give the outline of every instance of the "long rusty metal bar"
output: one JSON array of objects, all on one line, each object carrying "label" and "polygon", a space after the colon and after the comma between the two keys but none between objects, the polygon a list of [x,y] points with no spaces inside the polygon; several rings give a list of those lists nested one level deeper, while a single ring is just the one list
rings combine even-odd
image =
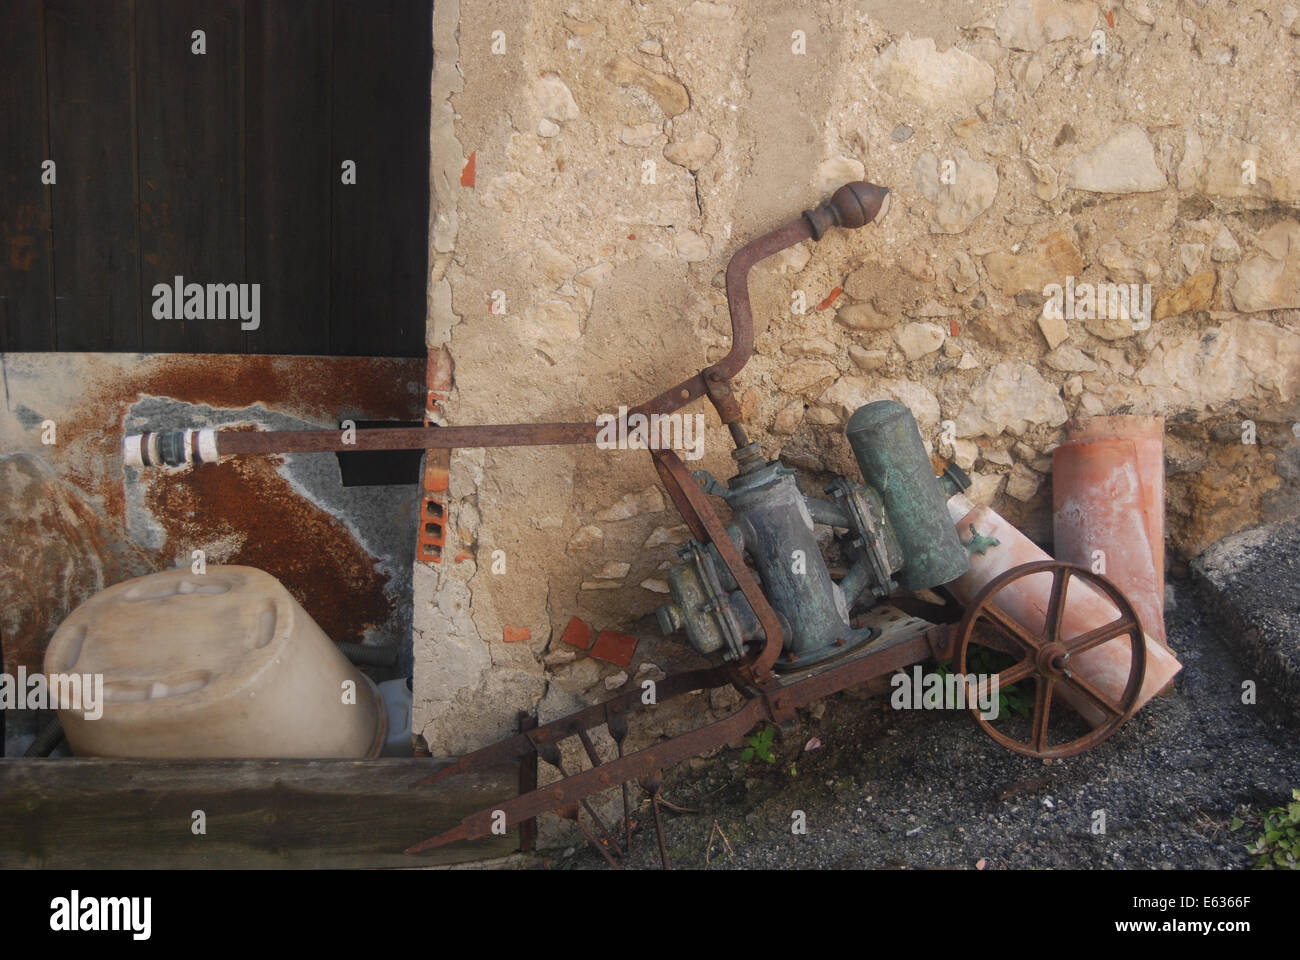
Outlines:
[{"label": "long rusty metal bar", "polygon": [[565,445],[594,443],[599,429],[594,421],[585,423],[562,423],[390,428],[374,428],[355,431],[355,443],[343,444],[341,430],[274,431],[224,430],[216,433],[218,455],[299,452],[362,451],[544,445]]}]

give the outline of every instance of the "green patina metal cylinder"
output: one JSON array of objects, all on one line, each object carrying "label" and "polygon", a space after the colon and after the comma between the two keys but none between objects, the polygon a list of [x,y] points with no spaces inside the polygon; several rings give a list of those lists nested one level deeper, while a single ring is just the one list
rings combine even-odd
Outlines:
[{"label": "green patina metal cylinder", "polygon": [[905,559],[896,579],[901,587],[912,590],[934,587],[960,577],[968,568],[967,555],[948,516],[942,483],[935,476],[912,411],[899,402],[885,400],[865,404],[854,413],[845,430],[865,481],[878,492]]}]

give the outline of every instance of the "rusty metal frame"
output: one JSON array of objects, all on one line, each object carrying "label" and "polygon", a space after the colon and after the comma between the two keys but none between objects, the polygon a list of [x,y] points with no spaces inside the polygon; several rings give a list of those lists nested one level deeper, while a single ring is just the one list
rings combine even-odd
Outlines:
[{"label": "rusty metal frame", "polygon": [[[612,866],[625,853],[586,798],[620,783],[623,787],[625,844],[632,838],[628,784],[638,780],[650,795],[663,864],[669,866],[660,815],[661,770],[735,739],[764,719],[781,724],[794,718],[797,707],[921,661],[952,656],[954,632],[949,626],[932,626],[847,654],[844,660],[818,666],[806,674],[778,677],[772,670],[785,642],[779,619],[709,501],[675,451],[651,449],[655,469],[695,539],[713,544],[756,616],[762,631],[762,646],[738,663],[668,677],[659,682],[655,705],[688,693],[730,684],[746,698],[743,706],[727,718],[624,756],[628,717],[644,707],[639,688],[541,727],[521,716],[519,734],[467,755],[414,787],[511,763],[519,764],[519,794],[464,819],[457,827],[407,849],[412,854],[457,841],[485,837],[504,822],[520,826],[524,845],[531,846],[537,815],[554,810],[576,823]],[[731,259],[724,276],[733,333],[730,350],[717,362],[625,414],[668,414],[701,397],[708,397],[743,457],[758,455],[746,436],[730,382],[753,354],[754,332],[747,277],[756,263],[807,239],[820,240],[831,226],[860,228],[878,215],[888,190],[859,181],[839,188],[829,201],[742,247]],[[347,450],[422,449],[443,453],[453,448],[595,443],[600,427],[593,422],[394,428],[357,431]],[[236,431],[216,433],[217,455],[342,450],[340,431]],[[564,770],[558,743],[576,736],[592,767],[572,774]],[[603,724],[618,746],[618,758],[603,763],[588,732]],[[536,785],[539,759],[559,770],[561,780],[543,787]],[[600,841],[580,819],[583,807],[605,836]],[[441,400],[450,384],[440,380],[437,392],[430,383],[429,406]]]},{"label": "rusty metal frame", "polygon": [[[669,866],[660,813],[661,770],[734,740],[764,720],[780,724],[794,719],[799,707],[920,662],[956,658],[961,673],[976,620],[984,619],[1003,632],[1002,642],[1030,646],[1023,629],[990,601],[1000,587],[1025,572],[1018,567],[988,584],[958,623],[938,625],[917,619],[902,634],[886,636],[801,673],[777,675],[772,670],[785,642],[779,619],[709,501],[675,451],[650,450],[659,477],[695,540],[712,544],[760,622],[762,645],[737,663],[670,676],[658,682],[654,705],[696,691],[731,685],[745,698],[740,709],[723,719],[625,756],[629,717],[646,707],[640,688],[539,727],[527,714],[520,714],[520,733],[474,752],[412,785],[416,787],[513,763],[519,766],[517,795],[471,815],[455,827],[407,849],[408,855],[497,832],[502,825],[521,827],[521,847],[532,848],[537,815],[555,810],[578,825],[610,864],[616,868],[631,842],[630,783],[639,782],[649,795],[663,864]],[[888,190],[858,181],[839,188],[829,201],[742,247],[730,260],[724,277],[732,325],[731,349],[720,361],[632,409],[625,416],[669,413],[706,396],[730,432],[741,461],[759,455],[746,436],[730,382],[753,354],[754,332],[747,277],[755,264],[803,240],[819,240],[831,226],[861,227],[878,215]],[[1079,568],[1051,564],[1030,566],[1055,571],[1047,638],[1035,650],[1035,669],[1070,678],[1047,653],[1084,650],[1125,633],[1134,644],[1134,668],[1119,706],[1106,704],[1114,716],[1069,754],[1101,741],[1131,714],[1142,679],[1145,652],[1136,613],[1112,584]],[[446,456],[452,448],[594,443],[600,430],[596,422],[435,426],[427,416],[425,427],[359,430],[346,450],[426,449],[439,460],[427,464],[426,498],[445,490]],[[1062,646],[1059,627],[1065,585],[1072,574],[1099,585],[1122,612],[1121,619]],[[344,450],[340,431],[236,431],[216,433],[217,455]],[[618,784],[623,788],[624,846],[620,845],[586,799]],[[571,774],[565,770],[558,744],[576,736],[591,767]],[[443,357],[436,385],[431,379],[427,403],[432,412],[450,388],[450,357]],[[604,725],[617,745],[617,759],[602,761],[589,732]],[[538,786],[538,761],[554,766],[561,780]],[[1045,748],[1045,735],[1035,720],[1032,754]],[[580,818],[584,808],[605,838],[599,839]],[[429,548],[441,547],[441,514]],[[977,717],[996,741],[1005,741]],[[1047,705],[1039,700],[1045,728]]]}]

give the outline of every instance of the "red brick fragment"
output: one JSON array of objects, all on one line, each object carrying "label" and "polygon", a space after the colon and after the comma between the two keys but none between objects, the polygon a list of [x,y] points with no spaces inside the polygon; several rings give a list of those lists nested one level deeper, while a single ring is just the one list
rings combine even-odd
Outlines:
[{"label": "red brick fragment", "polygon": [[635,652],[638,641],[637,637],[609,630],[602,630],[597,636],[594,644],[589,652],[592,657],[616,664],[622,667],[627,667],[630,663]]},{"label": "red brick fragment", "polygon": [[843,289],[836,285],[826,299],[819,303],[816,309],[820,311],[829,308],[840,295]]},{"label": "red brick fragment", "polygon": [[574,616],[567,625],[561,638],[562,642],[583,650],[588,649],[591,645],[593,633],[591,626],[578,618]]}]

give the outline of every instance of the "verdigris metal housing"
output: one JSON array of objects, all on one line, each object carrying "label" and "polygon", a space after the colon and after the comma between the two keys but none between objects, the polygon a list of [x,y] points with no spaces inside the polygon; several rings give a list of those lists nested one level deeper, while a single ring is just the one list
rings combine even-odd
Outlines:
[{"label": "verdigris metal housing", "polygon": [[[808,665],[854,647],[874,636],[872,628],[853,628],[850,612],[857,599],[868,590],[879,599],[899,588],[918,589],[946,582],[966,571],[966,555],[947,517],[942,481],[934,477],[915,420],[905,405],[885,400],[863,406],[849,422],[849,437],[868,486],[839,477],[825,489],[835,500],[805,496],[797,487],[793,470],[776,461],[764,462],[753,443],[734,452],[741,470],[724,486],[703,470],[694,474],[706,491],[725,499],[734,517],[727,530],[738,551],[749,554],[779,619],[786,640],[777,668]],[[692,540],[679,551],[685,563],[672,569],[668,578],[672,601],[657,609],[658,622],[666,635],[684,628],[690,644],[703,654],[722,653],[727,660],[742,657],[747,643],[763,638],[756,616],[713,547]],[[852,566],[840,582],[834,581],[815,534],[816,522],[842,530],[841,545]]]}]

